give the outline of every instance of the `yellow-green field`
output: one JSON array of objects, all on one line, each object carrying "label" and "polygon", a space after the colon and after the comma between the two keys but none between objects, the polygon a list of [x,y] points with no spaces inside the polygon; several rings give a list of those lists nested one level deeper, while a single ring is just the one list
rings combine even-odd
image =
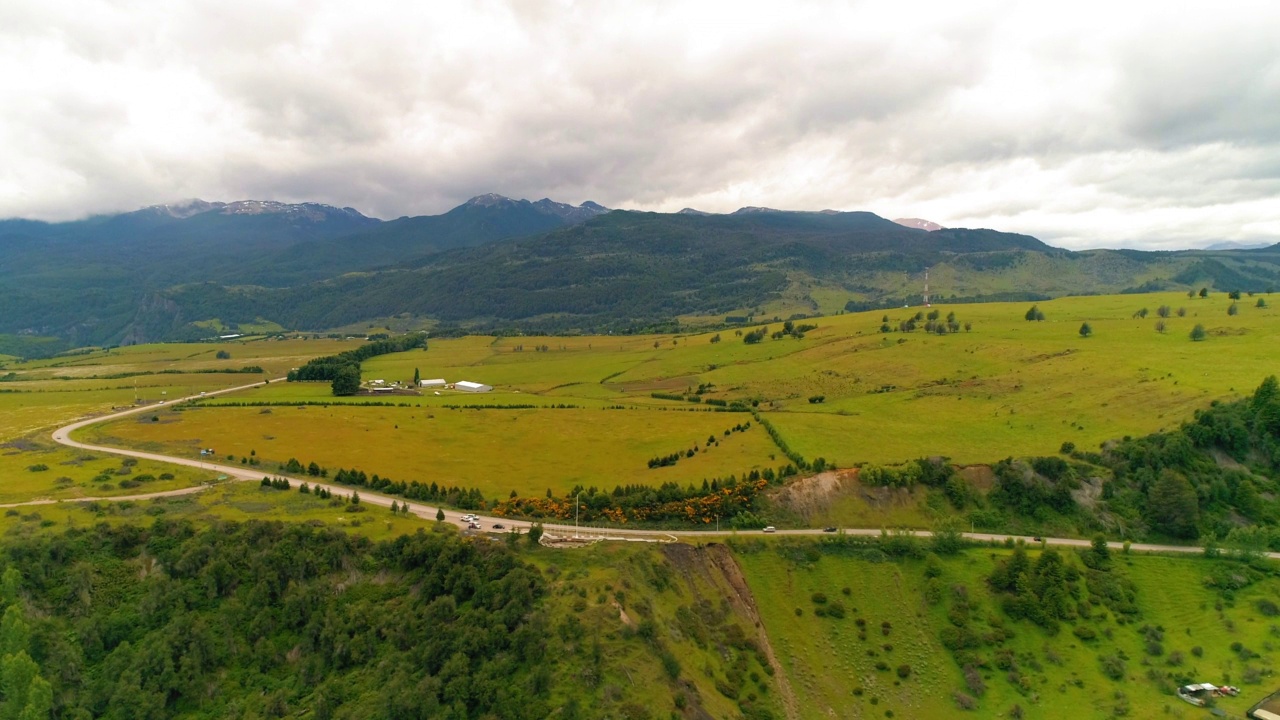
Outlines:
[{"label": "yellow-green field", "polygon": [[[562,495],[578,484],[611,490],[615,485],[701,482],[703,478],[781,463],[768,457],[777,452],[763,430],[756,427],[724,437],[724,431],[751,418],[746,414],[649,410],[558,409],[481,410],[334,405],[329,407],[202,408],[162,413],[159,422],[125,420],[84,435],[97,442],[114,443],[196,457],[203,446],[238,460],[253,453],[270,469],[294,456],[306,465],[313,461],[328,469],[356,468],[390,478],[481,489],[487,498],[504,498],[513,490],[522,496],[538,496],[549,488]],[[694,447],[703,446],[700,452],[669,467],[649,469],[647,460]],[[707,449],[706,442],[714,434],[719,442]]]},{"label": "yellow-green field", "polygon": [[[945,455],[960,463],[986,462],[1013,454],[1048,454],[1068,440],[1083,448],[1126,434],[1138,435],[1177,425],[1213,399],[1244,395],[1275,369],[1273,344],[1280,333],[1280,314],[1243,298],[1238,315],[1228,317],[1226,295],[1189,299],[1181,293],[1065,298],[1038,303],[1047,320],[1029,323],[1022,318],[1030,303],[935,306],[944,320],[951,311],[972,329],[945,336],[878,332],[884,315],[892,326],[923,309],[912,308],[801,320],[819,325],[802,340],[787,338],[746,346],[734,331],[720,331],[721,343],[709,342],[714,333],[672,337],[470,338],[432,342],[429,350],[379,357],[365,364],[365,379],[410,380],[416,368],[423,378],[467,379],[494,385],[496,390],[564,399],[669,404],[648,398],[651,391],[682,393],[707,382],[715,386],[705,397],[752,400],[795,449],[808,458],[823,457],[841,464],[898,462],[923,455]],[[1156,309],[1165,304],[1173,311],[1164,333],[1155,331]],[[1209,338],[1194,343],[1187,336],[1196,323],[1205,325]],[[1078,334],[1084,321],[1094,329],[1090,338]],[[1150,310],[1146,318],[1133,317],[1142,307]],[[820,405],[808,400],[823,395]]]},{"label": "yellow-green field", "polygon": [[[0,441],[41,433],[77,418],[139,403],[157,403],[196,393],[240,386],[285,374],[311,357],[339,352],[355,346],[356,341],[253,339],[221,343],[143,345],[92,351],[8,365],[0,375],[12,372],[17,378],[0,384]],[[262,366],[264,374],[207,372],[213,370],[237,370],[246,366]],[[217,359],[219,350],[230,354],[230,359]]]},{"label": "yellow-green field", "polygon": [[195,485],[215,479],[217,474],[187,467],[144,460],[132,461],[113,455],[76,450],[46,441],[20,440],[0,444],[0,504],[16,503],[42,499],[67,500],[88,497],[115,497],[167,491]]}]

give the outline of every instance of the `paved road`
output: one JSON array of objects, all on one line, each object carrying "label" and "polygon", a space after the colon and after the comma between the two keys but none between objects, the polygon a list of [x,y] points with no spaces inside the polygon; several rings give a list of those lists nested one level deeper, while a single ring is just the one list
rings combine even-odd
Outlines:
[{"label": "paved road", "polygon": [[[225,465],[209,461],[113,447],[86,444],[71,439],[69,434],[88,425],[146,412],[154,412],[158,405],[146,405],[78,421],[58,429],[52,433],[53,441],[76,448],[198,468],[227,476],[234,481],[261,481],[263,471],[236,465]],[[657,531],[622,528],[580,528],[566,524],[543,524],[548,534],[560,536],[657,542],[737,536],[761,536],[764,531],[702,530]],[[362,490],[361,502],[389,508],[392,502],[409,504],[410,513],[434,521],[439,508]],[[100,498],[80,498],[61,502],[85,502],[97,500],[139,500],[199,492],[210,486],[199,486],[149,494]],[[515,529],[527,531],[530,522],[481,515],[479,522],[486,531],[499,532]],[[1202,547],[1132,543],[1129,549],[1139,552],[1202,553]],[[980,533],[961,533],[965,538],[982,542],[1002,542],[1009,538],[1034,542],[1033,538],[1026,536]],[[1090,547],[1090,540],[1063,538],[1043,538],[1047,545],[1074,547]],[[240,391],[264,384],[260,382],[169,401],[176,402]],[[303,479],[314,487],[323,487],[336,494],[350,494],[352,487],[318,482],[309,477]],[[879,536],[881,528],[841,528],[840,533],[859,536]],[[826,531],[819,529],[777,530],[776,535],[823,535]],[[463,512],[445,509],[446,521],[465,527]],[[56,500],[37,500],[0,506],[12,507],[60,502]],[[1123,542],[1109,542],[1111,549],[1122,549]],[[930,537],[929,531],[915,531],[919,537]],[[1270,552],[1267,557],[1280,560],[1280,553]],[[495,523],[504,526],[501,530],[494,529]],[[265,382],[280,382],[282,377]]]}]

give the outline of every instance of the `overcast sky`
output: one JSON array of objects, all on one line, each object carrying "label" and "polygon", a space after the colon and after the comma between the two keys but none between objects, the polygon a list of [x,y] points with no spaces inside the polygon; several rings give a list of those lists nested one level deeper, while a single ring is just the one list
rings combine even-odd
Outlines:
[{"label": "overcast sky", "polygon": [[1222,240],[1280,242],[1280,3],[1199,2],[954,2],[727,3],[671,2],[361,2],[6,0],[0,3],[0,215],[63,220],[192,197],[326,202],[385,218],[440,213],[481,192],[663,212],[689,207],[724,213],[748,204],[790,209],[868,210],[887,217],[918,216],[950,226],[987,227],[1028,233],[1065,247],[1192,247]]}]

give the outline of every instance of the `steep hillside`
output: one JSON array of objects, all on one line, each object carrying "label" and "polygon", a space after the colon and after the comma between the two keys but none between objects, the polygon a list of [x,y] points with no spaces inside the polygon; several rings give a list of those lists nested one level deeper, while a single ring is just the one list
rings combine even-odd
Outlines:
[{"label": "steep hillside", "polygon": [[1275,689],[1276,641],[1280,636],[1275,599],[1280,587],[1276,564],[1258,560],[1150,557],[1110,551],[998,547],[939,554],[924,540],[892,535],[878,543],[838,536],[820,541],[734,541],[732,545],[757,602],[763,627],[794,688],[802,718],[999,717],[1033,719],[1196,717],[1207,713],[1185,704],[1173,694],[1180,685],[1203,682],[1240,686],[1241,696],[1219,698],[1215,704],[1234,718]]}]

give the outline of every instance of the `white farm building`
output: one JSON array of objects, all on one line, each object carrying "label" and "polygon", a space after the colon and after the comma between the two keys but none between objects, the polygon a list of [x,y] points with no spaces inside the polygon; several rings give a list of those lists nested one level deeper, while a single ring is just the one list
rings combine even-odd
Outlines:
[{"label": "white farm building", "polygon": [[442,387],[447,384],[445,379],[441,378],[435,379],[424,379],[420,380],[419,385],[421,387]]},{"label": "white farm building", "polygon": [[465,381],[458,381],[453,385],[456,390],[468,392],[488,392],[493,390],[492,386],[464,380]]}]

